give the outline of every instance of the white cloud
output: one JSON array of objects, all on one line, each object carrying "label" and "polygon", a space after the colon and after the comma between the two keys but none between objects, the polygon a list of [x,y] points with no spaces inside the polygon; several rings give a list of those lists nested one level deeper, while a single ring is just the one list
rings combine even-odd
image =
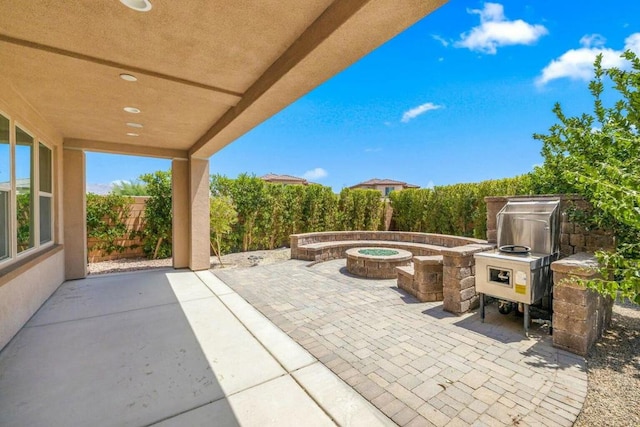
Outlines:
[{"label": "white cloud", "polygon": [[635,55],[640,55],[640,33],[634,33],[625,39],[625,50],[630,50],[637,54]]},{"label": "white cloud", "polygon": [[328,173],[325,169],[319,167],[306,171],[303,175],[303,177],[308,180],[317,180],[325,177],[329,174]]},{"label": "white cloud", "polygon": [[431,180],[426,184],[425,188],[432,189],[433,189],[435,185],[433,181]]},{"label": "white cloud", "polygon": [[448,47],[450,43],[451,42],[438,35],[432,35],[432,38],[437,41],[445,47]]},{"label": "white cloud", "polygon": [[443,108],[443,106],[434,104],[430,102],[428,102],[404,112],[402,117],[401,122],[406,123],[416,117],[429,111]]},{"label": "white cloud", "polygon": [[503,5],[496,3],[485,3],[483,10],[478,9],[468,10],[468,13],[480,15],[480,25],[473,28],[468,32],[461,34],[461,39],[454,44],[455,47],[464,48],[489,54],[495,54],[498,47],[513,45],[530,45],[534,43],[541,37],[548,34],[548,30],[542,25],[536,24],[532,25],[520,19],[511,21],[505,18]]},{"label": "white cloud", "polygon": [[113,189],[113,185],[112,183],[108,184],[100,183],[87,183],[86,186],[86,192],[88,193],[92,193],[101,195],[105,195],[109,193]]},{"label": "white cloud", "polygon": [[589,34],[582,37],[579,42],[581,46],[588,47],[601,47],[605,45],[606,39],[602,35],[598,34]]},{"label": "white cloud", "polygon": [[631,50],[640,55],[640,33],[634,33],[625,39],[625,46],[623,50],[615,50],[610,48],[604,47],[606,40],[601,35],[595,34],[583,36],[580,40],[581,47],[576,49],[570,49],[556,59],[552,60],[542,71],[540,76],[536,80],[537,85],[543,85],[554,79],[567,78],[575,80],[582,80],[587,81],[593,78],[593,64],[597,55],[602,53],[602,64],[603,68],[625,68],[629,62],[620,56],[624,50]]}]

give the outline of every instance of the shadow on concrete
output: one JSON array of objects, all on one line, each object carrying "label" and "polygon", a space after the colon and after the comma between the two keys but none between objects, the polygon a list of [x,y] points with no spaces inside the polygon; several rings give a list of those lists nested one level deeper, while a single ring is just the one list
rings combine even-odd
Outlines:
[{"label": "shadow on concrete", "polygon": [[173,426],[172,417],[212,403],[215,407],[216,419],[226,425],[238,425],[237,419],[211,367],[171,285],[168,272],[148,271],[141,273],[106,275],[63,283],[17,335],[0,353],[0,426],[67,426],[148,425],[163,421]]},{"label": "shadow on concrete", "polygon": [[436,319],[440,319],[459,317],[442,309],[442,304],[436,305],[438,306],[428,308],[427,310],[422,311],[422,313]]},{"label": "shadow on concrete", "polygon": [[407,304],[419,304],[421,303],[417,298],[396,286],[392,286],[388,288],[399,294],[402,301]]}]

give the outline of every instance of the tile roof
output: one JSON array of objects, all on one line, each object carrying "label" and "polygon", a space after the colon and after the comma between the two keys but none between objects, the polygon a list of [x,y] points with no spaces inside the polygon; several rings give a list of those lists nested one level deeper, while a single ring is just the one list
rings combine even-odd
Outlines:
[{"label": "tile roof", "polygon": [[350,187],[353,188],[363,186],[389,185],[401,185],[406,188],[419,188],[419,186],[400,181],[388,179],[379,179],[375,178],[362,182]]},{"label": "tile roof", "polygon": [[289,175],[281,175],[270,173],[260,177],[262,180],[269,181],[296,181],[302,183],[309,183],[306,179],[293,176]]}]

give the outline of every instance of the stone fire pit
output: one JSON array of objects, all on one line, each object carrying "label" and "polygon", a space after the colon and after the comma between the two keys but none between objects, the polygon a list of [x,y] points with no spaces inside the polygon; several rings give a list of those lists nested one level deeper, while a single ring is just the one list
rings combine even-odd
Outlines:
[{"label": "stone fire pit", "polygon": [[363,248],[353,248],[346,251],[347,266],[347,270],[352,274],[363,277],[379,279],[392,279],[397,277],[396,267],[410,265],[413,256],[411,252],[405,250],[374,247],[367,247]]}]

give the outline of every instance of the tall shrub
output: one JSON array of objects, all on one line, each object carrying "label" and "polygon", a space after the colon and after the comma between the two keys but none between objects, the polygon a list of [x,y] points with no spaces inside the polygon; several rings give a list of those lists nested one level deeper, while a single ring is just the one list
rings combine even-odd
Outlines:
[{"label": "tall shrub", "polygon": [[219,196],[210,198],[210,237],[211,247],[214,253],[217,257],[221,265],[223,264],[221,256],[224,248],[223,241],[224,237],[232,232],[232,227],[237,221],[237,213],[232,201],[229,196]]},{"label": "tall shrub", "polygon": [[86,197],[87,231],[87,237],[96,239],[96,243],[87,249],[90,251],[99,250],[107,254],[115,252],[122,252],[127,248],[120,243],[129,237],[131,232],[127,226],[126,221],[130,214],[133,200],[129,197],[115,194],[99,195],[92,193],[88,193]]},{"label": "tall shrub", "polygon": [[375,190],[355,189],[344,188],[341,192],[339,196],[337,220],[340,229],[348,231],[355,230],[375,231],[379,229],[384,217],[384,202],[379,191]]},{"label": "tall shrub", "polygon": [[155,171],[157,172],[141,175],[139,179],[145,183],[147,191],[150,196],[145,205],[145,222],[142,232],[143,250],[150,259],[165,258],[172,256],[172,202],[171,171]]},{"label": "tall shrub", "polygon": [[390,198],[393,210],[393,222],[397,230],[457,235],[462,236],[481,238],[486,238],[486,204],[483,197],[490,196],[507,196],[532,193],[531,178],[527,175],[517,177],[471,183],[437,186],[432,189],[413,189],[390,193]]},{"label": "tall shrub", "polygon": [[334,229],[336,221],[336,210],[338,203],[337,198],[330,187],[314,184],[305,187],[302,214],[305,221],[304,232],[313,232],[326,231]]},{"label": "tall shrub", "polygon": [[237,179],[231,179],[218,175],[211,176],[210,186],[212,195],[216,196],[220,195],[230,197],[234,204],[238,215],[238,220],[229,236],[229,243],[233,250],[246,251],[261,248],[260,239],[261,221],[264,217],[268,202],[268,197],[265,190],[265,182],[258,178],[247,174],[240,174]]}]

